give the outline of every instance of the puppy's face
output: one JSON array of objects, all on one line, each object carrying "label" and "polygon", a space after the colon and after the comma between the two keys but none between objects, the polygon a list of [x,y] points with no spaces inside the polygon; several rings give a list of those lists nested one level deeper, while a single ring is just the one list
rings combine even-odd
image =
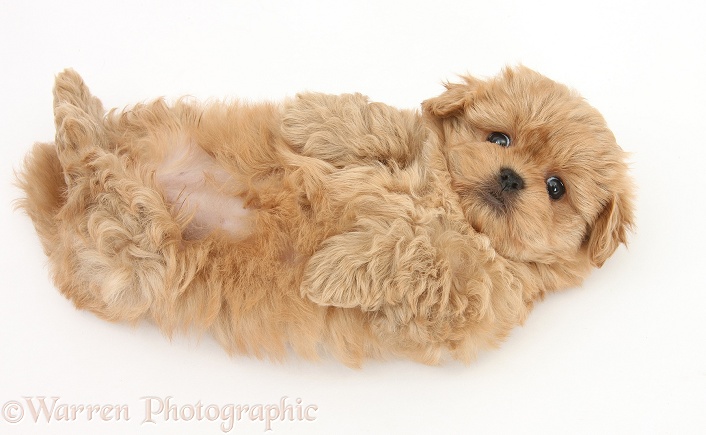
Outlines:
[{"label": "puppy's face", "polygon": [[518,261],[569,265],[585,261],[599,267],[625,239],[627,230],[632,224],[631,184],[622,151],[599,113],[571,90],[523,67],[505,70],[499,77],[486,81],[464,76],[465,84],[448,84],[446,93],[423,103],[424,113],[442,142],[454,188],[459,195],[467,218],[475,230],[488,236],[500,255]]}]

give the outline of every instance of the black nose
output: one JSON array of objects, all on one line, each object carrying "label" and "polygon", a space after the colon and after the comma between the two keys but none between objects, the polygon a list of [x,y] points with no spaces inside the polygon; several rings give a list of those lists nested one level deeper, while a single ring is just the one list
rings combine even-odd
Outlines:
[{"label": "black nose", "polygon": [[511,192],[518,191],[524,188],[524,182],[521,176],[519,175],[513,170],[509,168],[501,168],[499,175],[499,182],[503,192]]}]

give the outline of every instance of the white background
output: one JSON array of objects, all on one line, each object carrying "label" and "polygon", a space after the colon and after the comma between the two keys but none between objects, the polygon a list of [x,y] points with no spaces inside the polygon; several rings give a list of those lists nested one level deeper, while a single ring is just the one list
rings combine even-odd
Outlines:
[{"label": "white background", "polygon": [[[0,2],[0,215],[2,232],[0,322],[0,406],[25,397],[58,396],[63,404],[128,404],[130,421],[33,421],[27,410],[23,421],[13,425],[0,416],[0,433],[221,433],[220,421],[162,421],[144,424],[144,396],[173,397],[177,405],[275,404],[284,396],[318,406],[313,422],[274,422],[274,433],[385,433],[706,434],[706,233],[704,229],[706,34],[698,1],[589,1],[577,7],[566,1],[402,1],[313,2],[215,1],[151,3],[133,0],[117,2]],[[169,342],[151,325],[110,324],[75,309],[50,284],[44,255],[29,219],[11,207],[20,192],[10,184],[32,142],[53,140],[52,87],[54,74],[66,67],[76,68],[107,107],[121,107],[158,96],[234,97],[278,99],[306,89],[335,93],[360,91],[389,104],[410,108],[441,92],[441,81],[466,72],[482,76],[494,75],[505,65],[520,62],[577,89],[604,114],[624,149],[632,153],[633,173],[639,187],[637,231],[627,249],[622,248],[579,288],[548,297],[499,350],[484,353],[469,368],[455,362],[433,368],[406,361],[370,362],[357,371],[330,360],[312,363],[293,357],[282,364],[226,354],[208,337],[178,337]],[[231,433],[265,433],[263,422],[237,421]]]}]

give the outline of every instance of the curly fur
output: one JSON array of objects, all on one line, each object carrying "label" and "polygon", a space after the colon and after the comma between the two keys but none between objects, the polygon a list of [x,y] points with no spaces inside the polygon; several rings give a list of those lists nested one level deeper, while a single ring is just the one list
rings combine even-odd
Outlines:
[{"label": "curly fur", "polygon": [[[107,113],[75,72],[68,70],[57,76],[55,90],[56,144],[38,143],[28,155],[18,181],[26,194],[20,205],[32,218],[50,263],[54,283],[77,306],[110,321],[152,320],[167,334],[192,328],[210,331],[228,351],[281,358],[289,346],[308,359],[329,351],[345,363],[357,367],[364,358],[399,355],[434,365],[446,353],[467,362],[481,349],[497,345],[545,293],[579,284],[593,266],[600,266],[625,239],[632,222],[631,186],[623,154],[600,115],[571,90],[521,66],[486,81],[464,76],[464,84],[447,84],[447,92],[424,102],[422,112],[395,109],[358,95],[302,94],[283,103],[198,103],[183,99],[170,106],[161,100]],[[502,211],[485,201],[483,193],[499,168],[510,166],[524,177],[527,188]],[[544,179],[559,172],[567,184],[567,196],[556,202],[548,199]],[[514,138],[507,150],[485,141],[491,131],[505,131]]]}]

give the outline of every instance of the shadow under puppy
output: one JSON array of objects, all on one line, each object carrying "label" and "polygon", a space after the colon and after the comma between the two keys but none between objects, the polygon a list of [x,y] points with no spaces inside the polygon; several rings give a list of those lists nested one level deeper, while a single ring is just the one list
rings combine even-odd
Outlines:
[{"label": "shadow under puppy", "polygon": [[54,94],[56,144],[35,144],[18,179],[27,196],[20,203],[32,219],[48,256],[54,283],[77,306],[112,321],[153,320],[167,334],[192,328],[210,331],[228,351],[281,358],[289,345],[304,357],[315,358],[328,351],[348,365],[359,365],[364,358],[398,354],[433,365],[446,353],[469,362],[480,349],[497,345],[545,293],[579,284],[593,266],[600,266],[624,241],[633,221],[631,186],[624,155],[599,113],[572,91],[522,66],[485,81],[465,76],[462,84],[447,84],[445,93],[422,103],[422,113],[370,102],[363,95],[302,94],[281,104],[236,102],[200,104],[183,99],[170,106],[160,100],[107,114],[76,72],[68,70],[57,76]]}]

